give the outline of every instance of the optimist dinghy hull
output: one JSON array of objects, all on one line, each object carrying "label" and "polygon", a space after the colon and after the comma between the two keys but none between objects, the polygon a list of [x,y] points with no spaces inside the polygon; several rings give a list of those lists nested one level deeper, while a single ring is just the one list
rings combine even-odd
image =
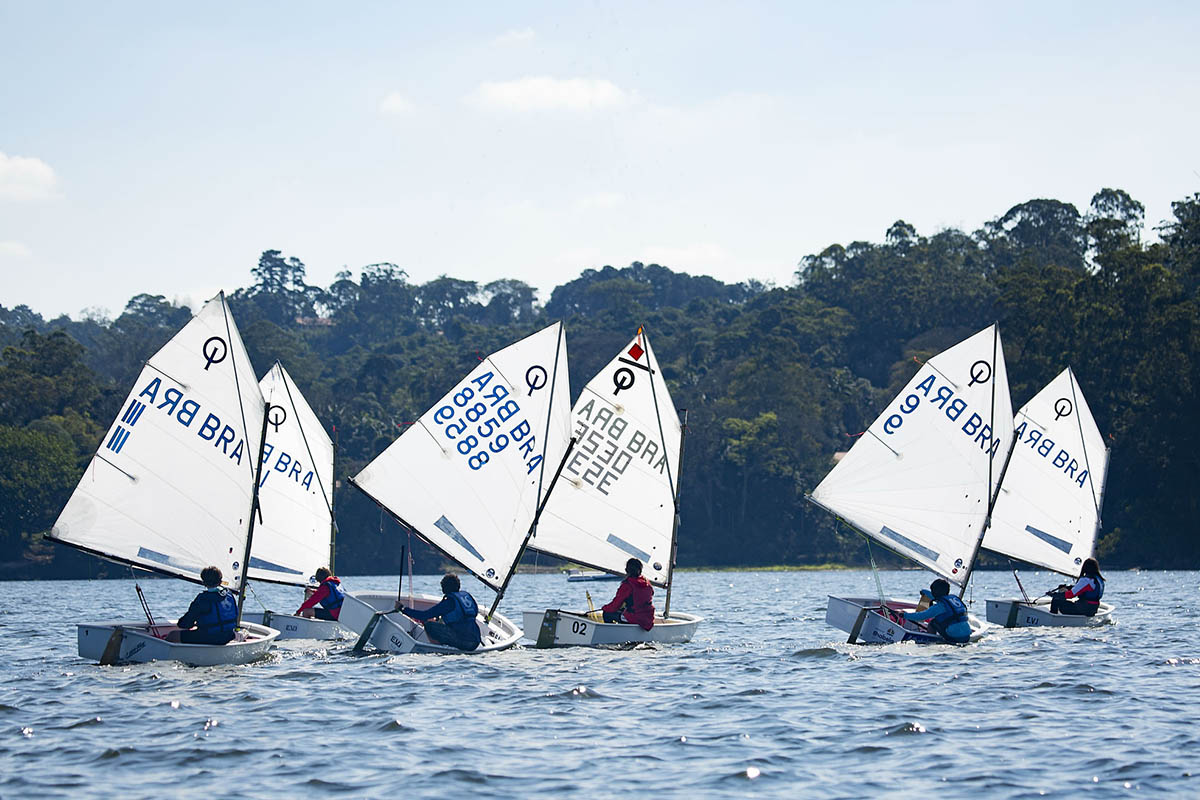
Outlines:
[{"label": "optimist dinghy hull", "polygon": [[78,655],[88,660],[106,663],[144,663],[152,661],[177,661],[193,666],[238,665],[258,660],[266,655],[279,634],[279,630],[243,621],[245,640],[219,645],[172,643],[161,637],[178,627],[168,624],[155,625],[152,629],[145,621],[113,621],[78,625]]},{"label": "optimist dinghy hull", "polygon": [[[906,641],[922,643],[945,643],[941,636],[915,623],[901,620],[899,616],[901,612],[916,610],[915,604],[903,601],[888,600],[885,605],[890,614],[883,613],[878,598],[842,598],[829,596],[826,617],[827,624],[853,635],[852,642],[877,643],[888,644]],[[972,631],[970,641],[975,641],[985,633],[984,624],[971,614],[968,619]]]},{"label": "optimist dinghy hull", "polygon": [[[522,633],[510,620],[498,614],[493,614],[490,624],[485,622],[482,613],[477,618],[482,640],[480,647],[473,651],[467,651],[431,641],[421,624],[398,612],[377,616],[377,612],[393,612],[397,595],[390,593],[360,592],[346,595],[339,616],[339,623],[359,637],[374,622],[374,628],[367,643],[381,651],[395,654],[414,653],[477,654],[499,651],[512,646],[521,638]],[[421,595],[404,596],[404,602],[418,609],[427,609],[440,602],[441,598]]]},{"label": "optimist dinghy hull", "polygon": [[654,625],[649,632],[634,624],[598,622],[584,614],[557,610],[547,610],[543,612],[524,612],[523,619],[527,638],[535,641],[538,648],[569,646],[591,646],[649,642],[660,643],[685,643],[691,640],[702,618],[695,615],[674,613],[667,619],[656,617]]},{"label": "optimist dinghy hull", "polygon": [[1110,621],[1113,606],[1102,601],[1095,616],[1059,614],[1050,613],[1050,598],[1040,598],[1031,603],[1015,599],[986,601],[986,616],[988,622],[1008,628],[1033,627],[1085,627],[1105,624]]},{"label": "optimist dinghy hull", "polygon": [[265,612],[245,612],[242,616],[243,621],[274,628],[280,631],[279,640],[297,639],[336,640],[346,638],[349,633],[336,621],[302,617],[295,615],[269,611]]}]

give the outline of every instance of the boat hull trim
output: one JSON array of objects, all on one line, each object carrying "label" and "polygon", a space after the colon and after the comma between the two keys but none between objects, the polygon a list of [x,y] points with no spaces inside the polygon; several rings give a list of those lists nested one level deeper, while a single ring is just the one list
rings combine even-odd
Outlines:
[{"label": "boat hull trim", "polygon": [[599,622],[582,612],[572,612],[553,609],[542,612],[524,612],[523,620],[527,638],[535,642],[538,648],[572,646],[616,645],[634,643],[685,643],[690,641],[703,618],[695,615],[674,613],[668,618],[656,617],[654,626],[648,631],[635,624]]},{"label": "boat hull trim", "polygon": [[243,621],[241,639],[222,645],[174,643],[166,641],[165,636],[178,627],[170,624],[149,625],[145,620],[86,623],[78,625],[78,656],[90,661],[119,664],[126,663],[146,663],[152,661],[176,661],[193,666],[237,665],[249,663],[264,657],[281,633],[276,629]]},{"label": "boat hull trim", "polygon": [[1050,613],[1050,599],[1043,597],[1032,602],[1016,599],[986,601],[986,616],[988,622],[1008,628],[1039,627],[1088,627],[1110,623],[1114,606],[1101,601],[1097,614],[1093,616]]}]

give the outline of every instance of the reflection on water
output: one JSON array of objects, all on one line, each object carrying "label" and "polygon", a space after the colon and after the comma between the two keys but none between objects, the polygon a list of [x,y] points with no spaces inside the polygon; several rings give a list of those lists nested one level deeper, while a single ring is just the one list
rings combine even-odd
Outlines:
[{"label": "reflection on water", "polygon": [[[482,656],[350,656],[350,642],[286,642],[260,663],[238,667],[189,668],[171,662],[102,669],[75,656],[75,622],[140,615],[131,582],[9,582],[0,621],[5,658],[0,677],[0,797],[114,795],[293,797],[319,791],[351,796],[606,797],[636,789],[669,796],[948,796],[1029,797],[1086,787],[1090,798],[1153,790],[1185,796],[1200,795],[1200,738],[1192,711],[1200,697],[1200,653],[1191,630],[1200,573],[1111,573],[1106,598],[1116,604],[1115,624],[1093,629],[999,631],[967,647],[925,646],[853,647],[823,622],[826,593],[871,593],[875,584],[867,572],[682,573],[671,606],[707,617],[692,644],[629,649],[518,649]],[[519,575],[500,610],[514,620],[522,610],[585,607],[584,590],[610,592],[553,575]],[[177,581],[143,580],[155,614],[172,618],[185,608],[194,588]],[[973,611],[982,617],[983,599],[1013,594],[1009,573],[976,573]],[[913,571],[882,576],[893,595],[913,595],[929,578]],[[276,610],[294,610],[299,590],[264,585],[255,591]],[[395,577],[349,578],[350,590],[395,587]],[[1055,576],[1028,574],[1025,585],[1057,585]],[[417,590],[436,592],[437,576],[417,576]],[[491,594],[475,585],[467,587],[485,602]]]}]

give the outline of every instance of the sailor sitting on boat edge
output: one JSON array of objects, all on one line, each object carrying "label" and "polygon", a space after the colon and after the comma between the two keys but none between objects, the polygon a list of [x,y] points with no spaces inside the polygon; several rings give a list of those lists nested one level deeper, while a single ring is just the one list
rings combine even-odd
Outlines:
[{"label": "sailor sitting on boat edge", "polygon": [[[339,616],[344,597],[344,593],[340,586],[340,579],[333,575],[327,567],[322,567],[316,570],[315,578],[319,585],[297,610],[296,615],[326,620],[337,620]],[[319,604],[320,608],[315,607]]]},{"label": "sailor sitting on boat edge", "polygon": [[916,622],[928,620],[931,627],[947,642],[958,644],[968,643],[971,632],[966,606],[961,599],[950,594],[950,587],[947,581],[939,578],[932,582],[929,590],[921,590],[921,594],[932,599],[932,605],[923,612],[904,612],[903,616],[906,620]]},{"label": "sailor sitting on boat edge", "polygon": [[481,634],[477,621],[478,607],[474,598],[467,592],[461,590],[461,581],[455,573],[449,573],[442,578],[441,585],[444,597],[439,603],[424,611],[399,605],[398,610],[411,618],[423,622],[427,636],[436,643],[449,645],[465,651],[474,651],[481,645]]},{"label": "sailor sitting on boat edge", "polygon": [[652,603],[653,587],[642,575],[642,562],[636,558],[630,558],[626,563],[626,577],[619,586],[614,599],[602,607],[604,623],[618,623],[622,622],[635,624],[647,631],[653,628],[655,610]]},{"label": "sailor sitting on boat edge", "polygon": [[1092,616],[1098,612],[1100,600],[1103,595],[1105,582],[1095,558],[1088,558],[1083,562],[1079,578],[1071,588],[1060,587],[1061,591],[1051,594],[1051,613]]},{"label": "sailor sitting on boat edge", "polygon": [[207,588],[198,594],[190,605],[188,610],[178,621],[179,630],[171,631],[166,640],[175,643],[223,645],[234,639],[238,610],[237,602],[233,594],[221,586],[223,575],[217,566],[207,566],[200,573],[201,580]]}]

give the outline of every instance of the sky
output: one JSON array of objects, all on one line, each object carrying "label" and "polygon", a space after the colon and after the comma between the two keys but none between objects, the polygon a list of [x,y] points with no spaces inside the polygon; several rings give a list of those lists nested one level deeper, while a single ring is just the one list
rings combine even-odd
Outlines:
[{"label": "sky", "polygon": [[1007,3],[596,2],[546,3],[69,2],[0,0],[0,306],[27,305],[44,315],[121,312],[130,297],[143,292],[191,303],[252,283],[250,272],[262,250],[277,249],[306,263],[309,284],[329,285],[338,271],[390,260],[420,283],[443,274],[481,282],[514,277],[539,288],[541,298],[585,269],[643,261],[733,282],[754,278],[787,286],[801,258],[835,243],[881,240],[891,223],[902,218],[927,235],[951,226],[971,232],[1024,200],[1053,197],[1083,210],[1101,187],[1121,188],[1145,204],[1148,228],[1171,218],[1170,203],[1200,190],[1200,4],[1103,2]]}]

